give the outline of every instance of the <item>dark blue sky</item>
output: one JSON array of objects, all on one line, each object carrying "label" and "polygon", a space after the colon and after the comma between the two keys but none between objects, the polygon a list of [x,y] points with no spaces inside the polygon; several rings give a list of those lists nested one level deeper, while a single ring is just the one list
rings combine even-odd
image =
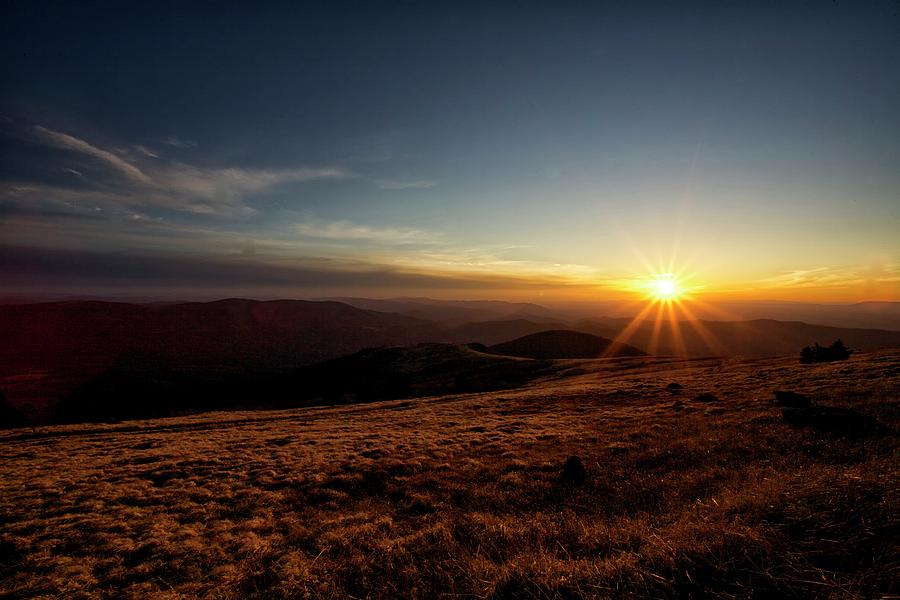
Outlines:
[{"label": "dark blue sky", "polygon": [[[698,274],[710,290],[841,299],[897,298],[900,271],[900,6],[895,2],[806,2],[762,3],[492,4],[390,2],[261,4],[101,3],[5,2],[0,33],[4,75],[0,101],[0,232],[13,290],[189,290],[200,279],[205,289],[297,295],[333,291],[368,293],[415,292],[417,275],[425,288],[548,291],[618,289],[661,261]],[[214,284],[202,265],[297,269],[296,285],[242,277]],[[129,255],[137,262],[181,261],[197,270],[197,277],[144,278],[126,268]],[[42,253],[71,256],[69,277],[27,261]],[[92,262],[112,255],[118,267],[101,277]]]}]

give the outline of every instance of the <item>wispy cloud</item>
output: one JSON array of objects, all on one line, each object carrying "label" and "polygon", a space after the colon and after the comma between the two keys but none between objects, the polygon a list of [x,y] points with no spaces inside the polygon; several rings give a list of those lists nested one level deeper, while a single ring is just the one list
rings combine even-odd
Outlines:
[{"label": "wispy cloud", "polygon": [[392,227],[378,227],[356,224],[346,221],[335,221],[333,222],[307,222],[294,225],[292,231],[301,236],[327,240],[344,241],[355,241],[378,242],[386,244],[399,244],[426,243],[435,240],[433,235],[417,229]]},{"label": "wispy cloud", "polygon": [[145,156],[156,159],[160,157],[158,153],[151,149],[141,145],[135,145],[134,148],[139,152]]},{"label": "wispy cloud", "polygon": [[852,266],[828,266],[811,269],[802,269],[786,271],[775,276],[763,279],[759,283],[760,287],[775,288],[808,288],[843,287],[871,283],[895,283],[900,282],[900,264],[880,264],[868,267]]},{"label": "wispy cloud", "polygon": [[91,156],[107,165],[126,177],[136,182],[147,184],[151,183],[150,178],[136,167],[110,151],[104,150],[76,137],[37,125],[34,129],[41,138],[53,147],[79,152]]},{"label": "wispy cloud", "polygon": [[379,189],[390,190],[417,189],[426,189],[434,187],[438,184],[436,181],[423,179],[419,180],[391,180],[379,179],[374,182]]},{"label": "wispy cloud", "polygon": [[[255,212],[245,201],[249,196],[283,184],[325,179],[336,179],[351,176],[346,171],[333,167],[304,167],[273,169],[230,167],[199,167],[176,161],[163,160],[159,154],[143,146],[134,146],[135,152],[107,150],[78,137],[36,125],[34,129],[37,141],[53,147],[75,152],[91,158],[114,176],[96,178],[92,188],[67,188],[56,185],[27,182],[9,182],[0,188],[0,198],[28,198],[36,202],[76,202],[105,208],[110,205],[124,205],[158,207],[192,213],[238,216]],[[171,138],[166,143],[183,147],[190,141]],[[80,177],[82,172],[67,167],[65,170]]]},{"label": "wispy cloud", "polygon": [[162,140],[163,144],[182,149],[193,148],[198,146],[197,141],[189,139],[181,138],[175,135],[171,135]]},{"label": "wispy cloud", "polygon": [[183,209],[189,212],[212,214],[218,213],[245,214],[254,211],[243,202],[247,196],[288,183],[295,183],[326,179],[338,179],[350,176],[345,171],[335,168],[253,169],[241,168],[223,168],[217,169],[201,168],[181,163],[172,163],[153,173],[160,187],[168,191],[182,202]]},{"label": "wispy cloud", "polygon": [[126,285],[130,292],[139,289],[157,297],[187,291],[194,294],[208,293],[211,298],[229,295],[269,295],[280,297],[308,294],[319,295],[370,289],[379,292],[409,290],[490,290],[506,286],[524,287],[533,286],[545,287],[545,283],[496,276],[488,277],[479,276],[463,277],[457,274],[416,272],[379,264],[352,261],[266,260],[250,255],[219,256],[198,254],[186,256],[166,253],[150,254],[127,251],[89,251],[77,248],[37,248],[4,244],[0,245],[0,277],[20,289],[35,290],[120,290]]},{"label": "wispy cloud", "polygon": [[401,259],[404,265],[422,270],[431,271],[505,276],[556,282],[566,284],[595,285],[600,283],[601,272],[597,267],[570,263],[557,263],[505,256],[508,248],[487,246],[483,247],[463,247],[450,245],[422,250],[413,255],[406,256]]}]

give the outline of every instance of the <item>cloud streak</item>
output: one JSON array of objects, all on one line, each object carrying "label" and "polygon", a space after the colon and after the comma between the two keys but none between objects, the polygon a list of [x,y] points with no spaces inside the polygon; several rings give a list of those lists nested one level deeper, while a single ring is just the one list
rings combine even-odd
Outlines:
[{"label": "cloud streak", "polygon": [[401,268],[357,261],[265,260],[252,256],[170,255],[115,251],[107,252],[0,245],[0,276],[18,289],[31,292],[53,290],[100,291],[110,289],[138,290],[159,297],[182,290],[194,296],[201,290],[209,290],[213,297],[250,289],[256,294],[272,294],[283,297],[307,293],[319,293],[366,289],[382,291],[444,289],[490,290],[505,286],[524,288],[545,286],[546,282],[509,277],[417,272]]},{"label": "cloud streak", "polygon": [[356,224],[346,221],[336,221],[325,223],[306,222],[294,225],[291,230],[300,236],[328,240],[358,242],[376,242],[388,244],[398,244],[427,243],[433,241],[433,236],[423,231],[409,228],[385,227],[381,228]]},{"label": "cloud streak", "polygon": [[186,139],[173,135],[171,135],[162,140],[163,144],[178,148],[183,149],[193,148],[198,146],[198,143],[194,140]]},{"label": "cloud streak", "polygon": [[78,152],[93,157],[102,162],[130,180],[140,183],[151,184],[150,178],[139,169],[115,154],[97,147],[83,140],[67,134],[55,131],[36,125],[34,129],[40,138],[50,145],[62,149]]},{"label": "cloud streak", "polygon": [[437,186],[437,182],[430,180],[392,180],[376,179],[375,183],[378,188],[386,190],[422,189],[427,189]]},{"label": "cloud streak", "polygon": [[[36,142],[89,157],[115,177],[94,177],[87,186],[65,187],[52,183],[8,182],[0,188],[0,199],[15,201],[23,199],[33,203],[58,204],[78,203],[111,210],[123,206],[157,207],[189,213],[236,217],[256,212],[246,202],[249,197],[284,184],[350,177],[349,173],[337,167],[304,167],[273,169],[230,167],[201,167],[164,159],[157,153],[143,146],[135,146],[136,153],[113,152],[75,136],[36,125],[34,129]],[[171,136],[165,143],[179,147],[189,147],[189,142]],[[70,173],[81,176],[81,171],[65,168]]]},{"label": "cloud streak", "polygon": [[777,288],[809,288],[842,287],[873,283],[900,283],[900,264],[878,265],[875,269],[846,266],[828,266],[811,269],[786,271],[776,276],[764,279],[759,282],[762,287]]}]

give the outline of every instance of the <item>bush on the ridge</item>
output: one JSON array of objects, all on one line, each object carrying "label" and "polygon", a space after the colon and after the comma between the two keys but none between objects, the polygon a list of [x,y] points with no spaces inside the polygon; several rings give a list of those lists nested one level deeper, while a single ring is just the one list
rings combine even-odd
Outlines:
[{"label": "bush on the ridge", "polygon": [[800,360],[802,363],[825,362],[848,359],[854,350],[849,350],[839,338],[834,343],[827,347],[821,346],[817,342],[812,346],[806,346],[801,352]]}]

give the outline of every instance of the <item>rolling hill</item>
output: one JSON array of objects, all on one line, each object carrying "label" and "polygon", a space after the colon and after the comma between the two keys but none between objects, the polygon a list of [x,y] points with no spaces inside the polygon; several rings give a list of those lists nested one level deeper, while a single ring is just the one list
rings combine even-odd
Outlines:
[{"label": "rolling hill", "polygon": [[512,340],[527,335],[544,331],[556,330],[567,327],[563,322],[538,322],[526,319],[510,319],[506,320],[480,321],[466,323],[449,329],[448,334],[452,340],[458,343],[471,343],[476,342],[489,346],[495,344]]},{"label": "rolling hill", "polygon": [[435,343],[367,349],[347,356],[278,373],[247,372],[243,373],[189,372],[149,358],[119,363],[80,385],[59,404],[54,415],[54,421],[74,422],[166,417],[201,411],[245,409],[288,408],[316,405],[333,405],[445,394],[477,392],[513,388],[555,371],[551,361],[527,360],[485,353],[467,346]]},{"label": "rolling hill", "polygon": [[581,332],[568,330],[551,330],[532,334],[506,342],[491,346],[486,350],[494,354],[539,359],[585,359],[602,357],[635,356],[645,356],[646,352],[634,347],[597,336]]}]

